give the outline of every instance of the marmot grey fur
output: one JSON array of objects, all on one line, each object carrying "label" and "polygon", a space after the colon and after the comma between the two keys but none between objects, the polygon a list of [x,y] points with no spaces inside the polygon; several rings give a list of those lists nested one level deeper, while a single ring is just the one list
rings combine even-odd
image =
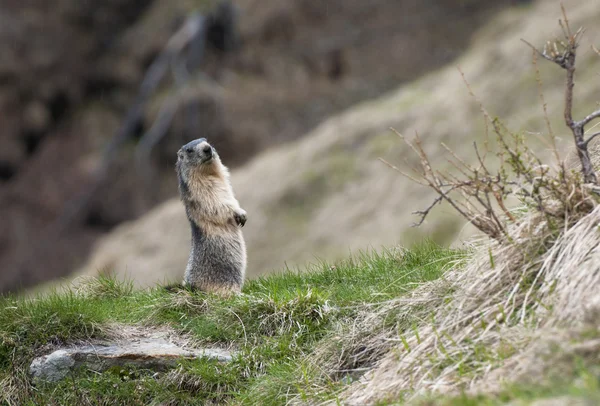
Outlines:
[{"label": "marmot grey fur", "polygon": [[242,209],[234,196],[229,177],[229,171],[222,163],[216,151],[205,139],[201,138],[193,141],[180,148],[176,168],[178,174],[180,195],[191,227],[192,238],[190,255],[184,277],[184,285],[204,291],[220,294],[228,294],[240,292],[243,283],[246,265],[246,249],[241,229],[246,221],[246,212]]}]

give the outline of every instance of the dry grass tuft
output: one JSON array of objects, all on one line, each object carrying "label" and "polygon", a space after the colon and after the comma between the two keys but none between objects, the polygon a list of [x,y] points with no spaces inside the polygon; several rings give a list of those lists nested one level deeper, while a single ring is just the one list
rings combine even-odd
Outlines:
[{"label": "dry grass tuft", "polygon": [[[523,358],[540,365],[541,361],[530,354],[536,353],[528,346],[537,333],[564,327],[584,329],[591,319],[599,322],[600,302],[597,294],[600,283],[600,234],[596,231],[600,221],[599,207],[560,236],[549,249],[540,255],[536,254],[537,245],[535,237],[521,245],[506,246],[494,241],[480,249],[463,270],[456,270],[447,274],[445,288],[452,292],[451,299],[436,298],[439,286],[425,285],[415,297],[392,311],[397,314],[412,311],[421,304],[424,298],[432,298],[427,307],[430,312],[417,327],[408,328],[388,339],[398,342],[381,363],[346,392],[347,404],[368,404],[380,399],[379,394],[383,393],[394,398],[405,396],[409,399],[432,391],[453,392],[472,389],[482,385],[491,370]],[[532,369],[523,367],[523,360],[519,370],[526,371],[532,379]],[[507,381],[520,378],[513,370]],[[537,372],[541,374],[546,370],[541,364]],[[362,331],[368,331],[371,326],[365,325]],[[490,374],[497,381],[498,375]]]},{"label": "dry grass tuft", "polygon": [[321,369],[321,372],[331,379],[350,379],[361,374],[370,369],[392,349],[404,340],[398,336],[399,330],[408,330],[424,321],[429,314],[431,310],[441,305],[448,292],[448,282],[444,277],[416,289],[409,297],[377,303],[362,305],[353,320],[341,320],[334,329],[335,332],[329,340],[324,340],[310,358],[310,362]]}]

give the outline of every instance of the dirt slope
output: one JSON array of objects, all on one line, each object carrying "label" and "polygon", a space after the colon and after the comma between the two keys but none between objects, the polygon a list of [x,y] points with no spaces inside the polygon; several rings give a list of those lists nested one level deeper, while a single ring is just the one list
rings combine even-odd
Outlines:
[{"label": "dirt slope", "polygon": [[[387,129],[392,126],[408,136],[419,130],[427,150],[439,158],[440,168],[447,167],[439,143],[445,142],[463,156],[470,156],[473,140],[485,137],[478,106],[469,96],[455,64],[460,64],[474,90],[492,114],[500,116],[513,128],[530,133],[533,140],[544,127],[530,51],[519,39],[524,38],[535,44],[541,44],[555,33],[555,23],[561,11],[555,1],[539,1],[531,8],[516,8],[500,13],[483,29],[478,32],[470,50],[454,64],[392,91],[388,95],[356,106],[326,121],[300,140],[265,152],[243,167],[233,172],[234,189],[242,205],[250,215],[244,230],[248,245],[250,276],[321,257],[330,259],[346,255],[348,251],[398,243],[406,244],[427,234],[444,243],[452,242],[463,228],[463,223],[444,208],[439,209],[420,229],[408,229],[415,217],[410,213],[426,206],[431,196],[426,190],[401,177],[376,159],[382,157],[399,164],[405,158],[413,159],[411,152]],[[108,267],[120,275],[130,275],[140,284],[181,277],[188,255],[189,231],[180,202],[174,199],[163,204],[141,220],[121,226],[99,243],[88,263],[78,272],[91,274]],[[600,13],[600,1],[566,3],[573,25],[585,24],[587,31],[580,54],[576,91],[576,113],[589,112],[598,100],[598,58],[587,45],[600,42],[600,32],[594,22]],[[560,143],[570,141],[562,123],[563,76],[561,70],[547,63],[541,63],[540,68],[551,120]]]}]

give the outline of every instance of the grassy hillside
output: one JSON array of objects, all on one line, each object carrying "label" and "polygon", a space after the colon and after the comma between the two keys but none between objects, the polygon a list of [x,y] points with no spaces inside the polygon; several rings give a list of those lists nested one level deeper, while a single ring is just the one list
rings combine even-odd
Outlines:
[{"label": "grassy hillside", "polygon": [[[301,274],[291,271],[246,283],[243,296],[225,300],[183,290],[170,292],[160,287],[147,291],[133,291],[131,285],[106,278],[94,279],[73,290],[69,289],[39,298],[21,299],[6,297],[0,300],[0,389],[3,404],[139,404],[201,404],[206,401],[251,404],[283,404],[290,399],[311,398],[334,398],[340,387],[340,381],[328,377],[309,358],[319,343],[329,341],[338,325],[350,325],[359,313],[410,293],[418,284],[438,279],[449,266],[463,262],[466,253],[441,248],[431,243],[426,243],[414,249],[364,253],[335,265],[317,264]],[[114,371],[102,374],[84,372],[59,384],[32,387],[25,373],[33,358],[60,345],[111,336],[123,324],[136,324],[150,331],[168,326],[202,344],[210,344],[238,350],[240,355],[228,366],[211,361],[184,362],[175,372],[155,376],[151,371]],[[416,321],[417,313],[409,317],[398,314],[373,330],[405,328]],[[343,349],[331,348],[331,357],[346,357],[355,368],[369,367],[367,363],[352,362]]]},{"label": "grassy hillside", "polygon": [[[463,274],[477,259],[478,253],[445,249],[431,243],[423,243],[410,250],[393,250],[365,253],[333,265],[319,263],[300,273],[289,271],[248,282],[241,296],[227,299],[176,289],[169,291],[161,287],[146,291],[134,291],[131,285],[107,278],[91,279],[77,288],[29,299],[6,297],[0,300],[0,405],[65,405],[69,404],[172,405],[234,404],[255,405],[316,404],[326,403],[395,405],[407,402],[418,405],[465,405],[530,404],[534,400],[550,399],[561,404],[600,401],[599,359],[573,350],[578,342],[596,343],[600,338],[597,328],[588,328],[581,337],[571,336],[569,351],[556,344],[547,359],[563,359],[553,371],[545,369],[528,381],[511,382],[512,373],[520,370],[512,365],[523,344],[523,338],[506,332],[502,351],[474,340],[462,344],[475,350],[472,356],[459,363],[450,347],[441,346],[423,362],[437,362],[435,358],[445,359],[440,368],[456,365],[459,380],[476,381],[482,379],[481,369],[503,372],[493,379],[494,388],[476,392],[464,389],[447,392],[443,385],[422,390],[423,386],[416,381],[400,391],[378,388],[372,395],[379,399],[355,402],[348,398],[348,391],[378,369],[390,355],[400,369],[403,357],[410,356],[412,345],[432,339],[453,340],[442,331],[432,330],[438,309],[460,301],[452,284],[453,274]],[[120,335],[126,325],[134,325],[148,333],[168,327],[198,344],[234,349],[239,352],[229,365],[207,360],[182,361],[176,369],[163,373],[125,368],[111,369],[101,374],[84,370],[56,384],[31,384],[26,370],[33,358],[61,346]],[[494,277],[484,266],[484,278]],[[587,352],[597,347],[588,345]]]}]

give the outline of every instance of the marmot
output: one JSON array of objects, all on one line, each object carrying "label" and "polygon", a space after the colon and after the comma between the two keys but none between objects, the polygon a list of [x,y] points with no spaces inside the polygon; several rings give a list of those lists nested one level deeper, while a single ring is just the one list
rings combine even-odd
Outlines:
[{"label": "marmot", "polygon": [[240,206],[233,193],[228,170],[222,163],[216,151],[203,137],[188,143],[179,149],[176,167],[179,181],[179,191],[191,228],[192,239],[190,254],[184,277],[184,285],[204,291],[220,294],[240,293],[244,278],[246,265],[246,249],[241,229],[246,221],[246,212]]}]

